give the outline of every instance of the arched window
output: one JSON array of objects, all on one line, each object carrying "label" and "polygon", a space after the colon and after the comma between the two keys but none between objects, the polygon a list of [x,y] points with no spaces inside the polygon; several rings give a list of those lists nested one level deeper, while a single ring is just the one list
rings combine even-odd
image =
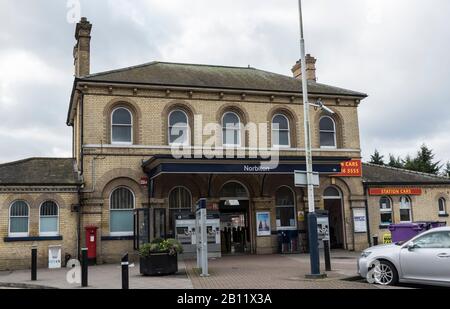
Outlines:
[{"label": "arched window", "polygon": [[189,127],[188,116],[184,111],[180,110],[173,110],[169,115],[169,121],[168,119],[169,128],[168,126],[169,145],[189,145],[190,136]]},{"label": "arched window", "polygon": [[236,113],[228,112],[224,114],[222,121],[223,139],[223,146],[235,146],[241,147],[241,122],[239,117]]},{"label": "arched window", "polygon": [[273,118],[272,121],[272,146],[275,147],[289,147],[291,146],[290,135],[290,126],[288,118],[284,115],[280,114],[276,114]]},{"label": "arched window", "polygon": [[286,187],[282,187],[277,190],[276,195],[276,224],[278,230],[295,229],[297,225],[296,221],[295,200],[294,193],[290,188]]},{"label": "arched window", "polygon": [[133,211],[135,207],[135,200],[134,193],[130,189],[123,187],[119,187],[113,191],[110,197],[110,234],[113,236],[129,236],[133,234]]},{"label": "arched window", "polygon": [[111,124],[112,128],[111,129],[111,140],[113,144],[133,144],[133,118],[131,113],[128,109],[121,107],[114,109],[111,116],[112,118]]},{"label": "arched window", "polygon": [[40,231],[40,236],[57,236],[59,232],[59,210],[58,206],[55,202],[51,201],[45,201],[40,207],[40,225],[39,223]]},{"label": "arched window", "polygon": [[341,198],[341,194],[339,190],[337,188],[333,187],[329,187],[324,190],[323,198],[324,197],[326,199],[339,199]]},{"label": "arched window", "polygon": [[445,198],[441,197],[440,199],[439,197],[438,203],[439,215],[447,215],[446,201]]},{"label": "arched window", "polygon": [[336,136],[336,126],[335,122],[332,118],[327,116],[322,116],[324,117],[321,117],[319,125],[320,125],[320,147],[323,148],[335,148],[337,147]]},{"label": "arched window", "polygon": [[236,200],[243,199],[248,199],[249,196],[246,188],[241,184],[233,181],[234,182],[229,182],[225,184],[222,188],[220,192],[220,198],[225,199],[238,199]]},{"label": "arched window", "polygon": [[393,223],[392,208],[391,200],[387,197],[381,197],[380,200],[380,224],[385,226],[389,225]]},{"label": "arched window", "polygon": [[175,221],[177,213],[188,213],[192,212],[192,198],[191,194],[189,190],[183,187],[176,187],[170,192],[169,197],[169,234],[174,236],[175,232]]},{"label": "arched window", "polygon": [[403,222],[412,222],[412,216],[411,199],[407,196],[404,196],[400,197],[400,221]]},{"label": "arched window", "polygon": [[23,201],[16,201],[10,206],[9,227],[9,237],[27,237],[29,232],[29,207],[27,203]]}]

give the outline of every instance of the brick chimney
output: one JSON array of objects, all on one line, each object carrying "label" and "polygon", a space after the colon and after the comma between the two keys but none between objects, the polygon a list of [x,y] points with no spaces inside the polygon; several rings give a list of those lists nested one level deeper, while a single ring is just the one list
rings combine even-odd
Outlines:
[{"label": "brick chimney", "polygon": [[90,73],[90,45],[92,25],[87,19],[86,17],[82,17],[79,23],[76,24],[75,38],[77,42],[74,48],[73,55],[74,59],[75,73],[75,77],[79,77],[91,74]]},{"label": "brick chimney", "polygon": [[[307,54],[306,57],[306,70],[307,80],[312,81],[317,81],[316,72],[316,62],[317,60],[309,54]],[[295,65],[293,66],[292,71],[294,75],[294,78],[301,79],[302,79],[301,66],[301,60],[297,61]]]}]

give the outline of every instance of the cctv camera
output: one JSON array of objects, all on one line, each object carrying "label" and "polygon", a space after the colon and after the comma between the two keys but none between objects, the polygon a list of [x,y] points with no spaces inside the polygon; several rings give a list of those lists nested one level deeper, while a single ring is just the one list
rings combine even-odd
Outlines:
[{"label": "cctv camera", "polygon": [[335,113],[334,111],[324,105],[321,106],[322,110],[329,114],[334,115]]}]

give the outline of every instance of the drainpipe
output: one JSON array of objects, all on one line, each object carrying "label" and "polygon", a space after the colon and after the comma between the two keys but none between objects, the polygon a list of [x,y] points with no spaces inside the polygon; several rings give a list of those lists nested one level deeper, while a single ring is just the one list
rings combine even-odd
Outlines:
[{"label": "drainpipe", "polygon": [[370,221],[369,213],[368,198],[368,189],[366,188],[364,188],[365,195],[365,199],[366,215],[367,233],[367,235],[369,247],[371,246],[371,238]]}]

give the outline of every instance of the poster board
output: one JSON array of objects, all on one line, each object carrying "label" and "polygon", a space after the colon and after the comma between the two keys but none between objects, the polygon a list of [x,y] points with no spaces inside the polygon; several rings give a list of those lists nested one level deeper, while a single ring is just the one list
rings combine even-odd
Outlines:
[{"label": "poster board", "polygon": [[367,233],[367,217],[366,210],[363,208],[359,208],[357,209],[353,209],[353,213],[354,231],[356,233]]},{"label": "poster board", "polygon": [[257,236],[270,236],[271,234],[271,223],[270,212],[257,212],[256,215],[256,222]]}]

